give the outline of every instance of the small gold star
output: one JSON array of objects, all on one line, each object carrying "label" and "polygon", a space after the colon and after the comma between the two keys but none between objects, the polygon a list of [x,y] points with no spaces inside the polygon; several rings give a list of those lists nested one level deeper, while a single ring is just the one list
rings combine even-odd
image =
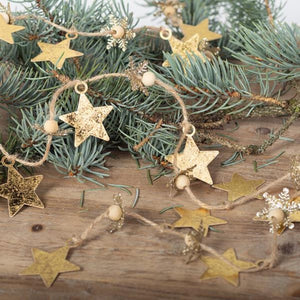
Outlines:
[{"label": "small gold star", "polygon": [[211,216],[209,210],[204,209],[200,208],[195,210],[190,210],[182,208],[175,208],[175,210],[179,215],[181,218],[172,225],[176,228],[189,227],[190,227],[196,230],[198,232],[200,228],[204,230],[204,237],[208,235],[209,226],[216,225],[220,225],[227,224],[227,221]]},{"label": "small gold star", "polygon": [[4,19],[0,14],[0,39],[8,43],[13,44],[14,44],[12,33],[20,31],[25,29],[25,27],[15,25],[7,24]]},{"label": "small gold star", "polygon": [[51,44],[42,42],[38,42],[38,46],[42,49],[42,53],[38,55],[30,61],[33,61],[31,62],[49,61],[56,65],[57,65],[58,70],[62,68],[64,63],[67,58],[78,57],[83,55],[83,53],[70,49],[70,41],[72,41],[68,38],[56,44]]},{"label": "small gold star", "polygon": [[73,264],[66,260],[70,247],[66,246],[49,253],[36,248],[32,248],[32,254],[34,258],[34,263],[19,274],[22,275],[40,275],[43,281],[47,288],[51,286],[59,274],[61,273],[77,271],[81,268]]},{"label": "small gold star", "polygon": [[112,110],[114,106],[93,107],[87,97],[83,94],[81,94],[79,99],[78,110],[74,112],[60,116],[59,119],[70,125],[75,128],[75,147],[77,147],[87,139],[88,137],[93,136],[106,141],[109,141],[109,137],[102,123],[107,116]]},{"label": "small gold star", "polygon": [[[200,151],[193,139],[194,138],[188,137],[186,143],[185,148],[183,152],[178,154],[176,162],[177,167],[182,171],[187,171],[185,170],[192,169],[186,172],[187,176],[192,176],[209,184],[213,184],[213,182],[207,167],[210,163],[219,153],[219,151]],[[174,160],[174,154],[166,156],[166,160],[173,164]]]},{"label": "small gold star", "polygon": [[[218,258],[210,256],[204,256],[200,259],[208,266],[208,268],[201,277],[200,279],[204,280],[208,279],[219,278],[221,277],[227,281],[235,286],[239,286],[239,273],[240,271],[227,263],[223,261]],[[250,262],[237,260],[234,248],[231,248],[224,252],[223,256],[239,269],[244,270],[250,269],[256,267],[255,263]]]},{"label": "small gold star", "polygon": [[0,196],[8,199],[8,203],[9,215],[11,217],[15,216],[24,205],[40,208],[44,208],[44,205],[35,192],[36,189],[42,180],[44,176],[40,175],[25,178],[15,169],[11,165],[8,168],[8,174],[7,183],[0,185]]},{"label": "small gold star", "polygon": [[[205,56],[200,53],[198,49],[199,43],[200,43],[200,39],[198,35],[196,33],[195,35],[191,37],[191,38],[184,42],[175,38],[172,36],[169,41],[173,53],[172,56],[177,55],[181,56],[183,60],[189,63],[188,56],[189,55],[194,55],[199,56],[205,63]],[[166,60],[163,64],[164,67],[168,67],[170,63]]]},{"label": "small gold star", "polygon": [[232,175],[232,177],[231,181],[219,184],[217,184],[213,185],[213,187],[218,189],[223,190],[228,192],[228,201],[234,201],[240,198],[251,194],[255,192],[257,188],[265,182],[266,181],[262,179],[254,180],[248,180],[244,178],[240,175],[236,173]]},{"label": "small gold star", "polygon": [[196,34],[199,36],[200,41],[205,38],[209,41],[219,39],[223,36],[217,33],[216,33],[209,30],[209,20],[205,19],[197,25],[195,26],[190,25],[186,24],[182,24],[181,26],[182,32],[183,30],[184,37],[181,41],[186,41],[188,40]]}]

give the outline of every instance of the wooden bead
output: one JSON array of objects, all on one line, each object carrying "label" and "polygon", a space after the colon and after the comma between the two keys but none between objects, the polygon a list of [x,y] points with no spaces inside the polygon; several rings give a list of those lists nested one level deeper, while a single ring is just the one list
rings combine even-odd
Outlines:
[{"label": "wooden bead", "polygon": [[2,16],[2,17],[5,21],[7,24],[8,24],[10,20],[9,15],[4,12],[0,12],[0,16]]},{"label": "wooden bead", "polygon": [[121,218],[123,213],[121,207],[118,205],[111,205],[108,210],[108,216],[110,220],[115,221],[119,221]]},{"label": "wooden bead", "polygon": [[176,13],[176,9],[172,6],[167,6],[163,11],[165,15],[165,16],[169,17],[175,15]]},{"label": "wooden bead", "polygon": [[46,133],[51,134],[53,134],[57,132],[59,128],[58,123],[57,121],[53,120],[47,120],[44,125],[44,129]]},{"label": "wooden bead", "polygon": [[275,209],[270,210],[269,215],[268,213],[269,219],[274,221],[278,224],[282,223],[285,217],[283,210],[279,208],[275,208]]},{"label": "wooden bead", "polygon": [[112,31],[114,31],[114,34],[113,32],[112,37],[116,39],[120,39],[124,37],[125,33],[125,29],[121,26],[119,25],[114,26],[112,27]]},{"label": "wooden bead", "polygon": [[179,175],[176,179],[175,181],[175,185],[177,189],[182,190],[183,190],[190,185],[190,180],[188,176],[184,175]]},{"label": "wooden bead", "polygon": [[142,82],[146,87],[153,86],[155,83],[156,77],[154,73],[150,71],[149,71],[145,73],[144,73],[142,78]]}]

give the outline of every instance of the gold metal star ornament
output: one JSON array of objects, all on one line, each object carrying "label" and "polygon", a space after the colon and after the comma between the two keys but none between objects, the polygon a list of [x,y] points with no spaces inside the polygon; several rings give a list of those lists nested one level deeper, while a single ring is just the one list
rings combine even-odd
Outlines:
[{"label": "gold metal star ornament", "polygon": [[66,260],[70,247],[66,246],[58,249],[53,252],[49,252],[43,251],[39,249],[33,248],[32,253],[34,259],[34,263],[19,274],[21,275],[40,275],[43,281],[47,288],[51,286],[59,274],[62,273],[75,271],[79,271],[80,267],[73,264]]},{"label": "gold metal star ornament", "polygon": [[79,34],[75,34],[72,38],[69,34],[67,34],[66,39],[56,44],[51,44],[42,42],[38,42],[38,45],[42,51],[42,52],[30,61],[34,62],[49,61],[53,63],[58,69],[61,69],[66,59],[76,57],[82,56],[84,54],[83,53],[70,49],[70,41],[77,38]]},{"label": "gold metal star ornament", "polygon": [[8,204],[9,216],[12,217],[16,215],[20,211],[24,205],[40,208],[44,208],[44,205],[40,199],[37,195],[35,191],[38,186],[43,179],[42,175],[33,176],[25,178],[13,167],[14,162],[10,163],[6,162],[7,158],[3,156],[2,160],[2,164],[9,169],[8,170],[7,182],[1,185],[0,186],[0,196],[8,200]]},{"label": "gold metal star ornament", "polygon": [[84,93],[87,91],[87,84],[82,84],[85,86],[85,90],[81,92],[75,86],[75,90],[80,94],[80,97],[77,111],[67,114],[60,116],[59,119],[70,125],[75,128],[75,147],[77,147],[83,143],[88,137],[93,136],[102,140],[109,141],[109,137],[102,122],[105,121],[104,120],[112,110],[113,106],[92,107],[92,105]]},{"label": "gold metal star ornament", "polygon": [[204,209],[200,208],[195,210],[190,210],[182,208],[175,208],[175,210],[179,215],[181,218],[172,225],[176,228],[190,227],[198,231],[203,228],[204,234],[203,232],[204,237],[208,235],[209,226],[227,224],[227,221],[226,221],[222,219],[211,216],[209,210]]},{"label": "gold metal star ornament", "polygon": [[[192,137],[188,136],[186,142],[185,147],[183,152],[178,154],[176,160],[176,167],[180,169],[180,171],[186,171],[186,175],[191,176],[202,181],[211,185],[213,182],[207,167],[216,157],[219,153],[219,151],[200,151]],[[166,156],[167,161],[173,164],[175,161],[175,155],[174,154]]]},{"label": "gold metal star ornament", "polygon": [[[210,256],[204,256],[200,259],[207,265],[208,268],[201,277],[200,279],[203,280],[216,278],[220,278],[220,277],[224,279],[228,282],[235,286],[239,285],[239,271],[250,269],[256,267],[255,263],[244,261],[239,260],[236,258],[235,249],[231,248],[224,252],[223,257],[230,261],[234,266],[230,265],[224,261],[218,258]],[[233,267],[236,266],[237,268]]]},{"label": "gold metal star ornament", "polygon": [[217,33],[216,33],[209,30],[209,20],[205,19],[197,25],[195,26],[190,25],[186,24],[182,24],[181,26],[182,32],[183,30],[184,38],[181,40],[184,41],[184,42],[188,40],[196,34],[198,35],[199,39],[199,40],[206,39],[209,41],[219,39],[223,36]]},{"label": "gold metal star ornament", "polygon": [[[196,34],[186,41],[184,42],[175,38],[172,36],[170,30],[169,32],[169,36],[164,38],[162,33],[161,36],[164,39],[168,39],[173,52],[172,56],[176,55],[181,56],[183,60],[187,62],[189,65],[189,58],[188,60],[189,55],[194,55],[199,56],[205,63],[206,59],[205,57],[200,51],[199,53],[199,48],[200,40],[199,36]],[[168,67],[170,65],[168,61],[165,61],[163,64],[164,67]]]},{"label": "gold metal star ornament", "polygon": [[240,198],[251,194],[255,192],[257,188],[265,182],[266,181],[262,179],[254,180],[249,180],[236,173],[232,175],[231,181],[219,184],[217,184],[213,185],[213,187],[218,189],[223,190],[228,192],[228,201],[235,201]]},{"label": "gold metal star ornament", "polygon": [[2,40],[10,44],[14,44],[12,33],[20,31],[25,29],[25,27],[21,26],[14,25],[10,24],[7,24],[4,18],[0,15],[0,40]]}]

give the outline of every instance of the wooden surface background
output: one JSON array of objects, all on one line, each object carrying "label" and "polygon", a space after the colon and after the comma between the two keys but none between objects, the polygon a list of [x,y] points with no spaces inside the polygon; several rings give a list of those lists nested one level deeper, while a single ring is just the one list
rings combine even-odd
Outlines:
[{"label": "wooden surface background", "polygon": [[[82,190],[96,187],[92,184],[79,184],[75,178],[65,179],[47,164],[35,172],[45,174],[45,178],[38,189],[38,194],[46,206],[44,210],[26,207],[14,218],[9,219],[6,199],[0,200],[0,299],[210,299],[255,299],[300,298],[300,223],[292,230],[287,230],[279,239],[279,265],[271,271],[240,275],[240,286],[237,288],[220,279],[200,281],[200,277],[206,266],[199,260],[189,265],[185,265],[185,259],[181,254],[184,242],[176,237],[163,235],[131,218],[127,218],[123,229],[113,234],[107,232],[108,221],[96,227],[88,241],[81,247],[70,252],[69,260],[81,267],[81,271],[60,275],[52,287],[47,290],[39,276],[21,276],[17,274],[32,263],[31,248],[35,247],[48,251],[61,247],[72,235],[81,233],[95,217],[105,210],[112,202],[113,194],[121,190],[91,191],[86,193],[84,207],[86,211],[82,212],[79,204]],[[211,232],[203,242],[217,248],[220,253],[231,247],[235,248],[239,259],[255,261],[266,257],[270,251],[270,236],[267,224],[251,221],[255,215],[264,205],[263,200],[256,200],[230,211],[213,212],[212,215],[228,220],[228,225],[217,226],[223,233]],[[188,208],[196,208],[185,193],[178,193],[174,198],[170,197],[169,190],[166,186],[169,178],[162,178],[153,185],[149,185],[145,170],[138,170],[136,164],[128,154],[116,153],[107,161],[110,177],[103,182],[133,185],[140,188],[140,199],[135,211],[158,223],[172,223],[178,218],[173,210],[160,215],[159,210],[174,204],[182,204]],[[280,141],[262,156],[256,157],[248,157],[244,163],[223,169],[219,163],[231,155],[231,151],[222,148],[220,156],[209,166],[215,184],[229,179],[235,171],[248,178],[265,178],[268,184],[288,171],[289,156],[299,151],[300,120],[287,131],[286,136],[294,138],[295,142]],[[256,134],[256,129],[261,127],[275,129],[280,127],[282,119],[270,119],[268,120],[252,120],[240,122],[240,128],[233,133],[226,130],[233,128],[233,124],[226,127],[222,133],[234,136],[242,143],[261,142],[266,136]],[[193,186],[195,193],[208,203],[219,203],[225,200],[226,193],[212,188],[208,185],[197,181]],[[277,164],[262,169],[255,173],[253,167],[253,159],[257,160],[259,164],[281,152],[286,151]],[[123,197],[128,204],[132,203],[133,197],[123,192]],[[276,193],[282,190],[282,185],[269,192]],[[41,230],[34,231],[32,226],[40,224]],[[287,181],[284,185],[292,188],[292,183]]]}]

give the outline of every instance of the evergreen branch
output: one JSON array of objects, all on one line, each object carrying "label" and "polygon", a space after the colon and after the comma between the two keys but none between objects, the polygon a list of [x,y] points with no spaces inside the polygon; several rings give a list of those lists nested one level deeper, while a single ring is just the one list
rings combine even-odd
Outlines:
[{"label": "evergreen branch", "polygon": [[44,12],[45,16],[49,18],[52,23],[54,21],[54,17],[49,11],[43,3],[43,0],[36,0],[37,7],[39,8]]},{"label": "evergreen branch", "polygon": [[275,29],[274,27],[260,23],[256,25],[257,32],[252,31],[242,26],[239,31],[233,39],[234,44],[243,50],[239,53],[232,52],[233,56],[249,67],[248,72],[255,74],[264,74],[264,78],[269,81],[282,80],[280,81],[296,79],[300,77],[299,66],[300,68],[300,53],[296,36],[296,31],[286,24],[282,25],[276,24]]},{"label": "evergreen branch", "polygon": [[298,106],[295,111],[278,131],[268,139],[264,141],[261,145],[253,145],[244,146],[240,145],[233,141],[228,139],[229,138],[224,138],[210,132],[198,131],[199,136],[206,139],[210,139],[212,142],[223,145],[240,153],[248,155],[255,155],[262,154],[280,138],[300,115],[300,110]]}]

